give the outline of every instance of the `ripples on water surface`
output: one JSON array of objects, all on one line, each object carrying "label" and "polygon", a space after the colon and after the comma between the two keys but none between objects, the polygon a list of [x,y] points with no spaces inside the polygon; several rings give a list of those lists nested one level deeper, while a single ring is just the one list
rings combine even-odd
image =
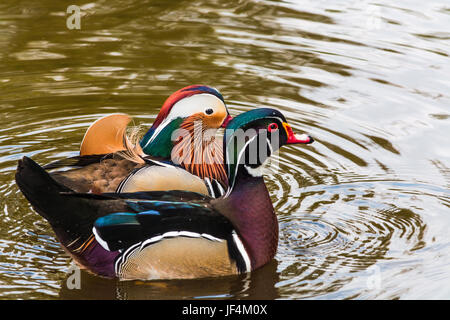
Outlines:
[{"label": "ripples on water surface", "polygon": [[[81,1],[81,30],[66,29],[66,6],[57,1],[7,1],[0,3],[0,173],[0,299],[103,298],[249,298],[253,299],[346,298],[450,298],[450,171],[449,126],[450,108],[450,4],[446,1],[328,1]],[[286,147],[279,155],[281,169],[266,178],[281,225],[279,249],[274,262],[248,276],[209,280],[150,282],[119,282],[100,278],[82,272],[81,290],[68,290],[65,284],[71,262],[57,243],[48,224],[32,210],[13,180],[17,160],[26,154],[42,164],[67,156],[75,155],[85,130],[92,121],[105,114],[122,111],[133,116],[136,124],[150,125],[166,96],[183,86],[203,82],[218,88],[223,94],[233,114],[260,106],[267,106],[281,109],[296,130],[309,132],[317,139],[313,145],[301,147]]]}]

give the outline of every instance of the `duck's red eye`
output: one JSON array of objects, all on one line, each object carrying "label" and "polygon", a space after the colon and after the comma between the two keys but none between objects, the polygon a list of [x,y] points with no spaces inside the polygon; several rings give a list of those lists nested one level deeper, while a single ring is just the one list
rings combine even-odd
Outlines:
[{"label": "duck's red eye", "polygon": [[277,123],[271,123],[268,127],[267,131],[268,130],[270,132],[272,132],[278,129],[278,127]]}]

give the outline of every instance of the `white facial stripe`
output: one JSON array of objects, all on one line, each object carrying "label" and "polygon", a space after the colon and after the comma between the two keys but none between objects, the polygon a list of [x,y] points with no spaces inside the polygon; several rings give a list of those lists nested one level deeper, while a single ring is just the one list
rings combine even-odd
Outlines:
[{"label": "white facial stripe", "polygon": [[[280,121],[281,123],[285,122],[284,120],[279,117],[273,116],[269,117],[275,119],[276,119]],[[227,146],[231,143],[233,139],[229,139],[228,144],[227,142]],[[240,128],[239,128],[234,131],[236,131],[240,130]],[[259,120],[261,119],[257,119],[255,120]],[[232,129],[227,129],[230,130]]]},{"label": "white facial stripe", "polygon": [[215,96],[206,92],[201,94],[196,94],[192,96],[182,99],[173,105],[168,117],[174,119],[178,117],[187,117],[196,113],[204,112],[207,108],[212,108],[215,112],[221,110],[225,110],[225,106],[222,100]]},{"label": "white facial stripe", "polygon": [[269,146],[270,152],[269,156],[271,156],[273,153],[273,149],[271,143],[267,137],[266,139],[267,145]]}]

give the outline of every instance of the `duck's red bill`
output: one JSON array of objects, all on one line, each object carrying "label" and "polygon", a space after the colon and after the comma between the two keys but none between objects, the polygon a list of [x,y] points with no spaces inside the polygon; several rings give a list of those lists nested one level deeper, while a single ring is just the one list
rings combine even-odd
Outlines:
[{"label": "duck's red bill", "polygon": [[233,118],[231,115],[227,115],[227,116],[221,126],[221,128],[226,128],[226,127],[228,124]]},{"label": "duck's red bill", "polygon": [[306,134],[295,134],[289,124],[288,124],[284,122],[283,125],[285,129],[288,136],[286,143],[287,144],[309,144],[315,141],[314,140],[311,136],[310,136]]}]

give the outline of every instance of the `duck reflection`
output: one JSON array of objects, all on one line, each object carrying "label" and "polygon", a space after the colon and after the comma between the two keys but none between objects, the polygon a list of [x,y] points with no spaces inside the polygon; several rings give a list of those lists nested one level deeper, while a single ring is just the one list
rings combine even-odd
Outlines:
[{"label": "duck reflection", "polygon": [[73,279],[74,273],[69,273],[61,283],[59,298],[66,300],[135,300],[158,299],[165,300],[188,299],[239,299],[268,300],[277,299],[280,295],[275,285],[279,280],[279,275],[277,271],[278,261],[272,260],[269,264],[248,274],[235,276],[187,280],[123,281],[96,276],[84,270],[80,270],[78,274],[80,278],[78,282],[79,286],[73,286]]}]

